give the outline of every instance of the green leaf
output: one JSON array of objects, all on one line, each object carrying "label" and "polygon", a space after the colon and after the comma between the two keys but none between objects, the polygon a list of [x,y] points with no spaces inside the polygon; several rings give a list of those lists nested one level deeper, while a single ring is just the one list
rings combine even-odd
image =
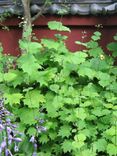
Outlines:
[{"label": "green leaf", "polygon": [[93,35],[91,38],[92,40],[96,41],[100,40],[100,36]]},{"label": "green leaf", "polygon": [[110,156],[116,156],[117,154],[117,146],[113,144],[108,144],[107,147],[107,152],[109,155]]},{"label": "green leaf", "polygon": [[80,68],[79,66],[78,73],[80,76],[87,76],[91,79],[93,79],[95,77],[96,73],[95,71],[90,68],[85,67],[81,66]]},{"label": "green leaf", "polygon": [[110,136],[113,136],[117,134],[117,130],[115,126],[110,127],[112,128],[106,130],[105,133]]},{"label": "green leaf", "polygon": [[72,141],[70,140],[64,140],[64,142],[62,144],[62,148],[64,153],[71,152],[73,147],[72,146]]},{"label": "green leaf", "polygon": [[65,40],[69,37],[64,35],[59,34],[55,34],[55,37],[60,41],[61,41]]},{"label": "green leaf", "polygon": [[98,47],[94,49],[90,49],[88,52],[90,56],[97,57],[101,57],[99,56],[104,54],[104,53],[102,48],[100,47]]},{"label": "green leaf", "polygon": [[9,72],[4,74],[4,81],[9,82],[10,82],[16,79],[17,75],[16,74],[9,71]]},{"label": "green leaf", "polygon": [[114,91],[112,92],[117,93],[117,82],[113,82],[106,88],[109,90]]},{"label": "green leaf", "polygon": [[62,137],[62,138],[67,137],[68,138],[71,134],[71,126],[64,124],[66,125],[64,125],[60,127],[58,135]]},{"label": "green leaf", "polygon": [[[27,137],[25,137],[22,142],[21,142],[19,146],[21,154],[22,153],[24,154],[20,156],[26,156],[24,155],[32,156],[28,153],[33,153],[34,149],[33,145],[30,141],[29,143],[29,138]],[[19,156],[19,152],[18,155]]]},{"label": "green leaf", "polygon": [[84,43],[80,41],[75,41],[76,44],[85,46],[86,47],[87,47],[87,43]]},{"label": "green leaf", "polygon": [[91,41],[87,43],[87,48],[94,49],[98,47],[99,47],[98,43],[94,41]]},{"label": "green leaf", "polygon": [[10,94],[6,93],[5,92],[4,97],[6,100],[5,99],[5,104],[11,104],[9,105],[18,104],[20,105],[20,101],[23,97],[24,96],[20,93],[14,93]]},{"label": "green leaf", "polygon": [[99,83],[102,87],[106,87],[106,86],[110,85],[111,79],[110,75],[107,73],[97,72],[97,78],[100,80]]},{"label": "green leaf", "polygon": [[47,143],[49,140],[48,136],[46,134],[42,134],[39,138],[39,142],[41,142],[43,144]]},{"label": "green leaf", "polygon": [[[21,85],[24,81],[25,74],[23,73],[23,71],[20,71],[21,70],[15,69],[15,70],[12,70],[10,71],[10,74],[14,74],[14,78],[13,77],[11,77],[11,81],[10,81],[10,84],[12,84],[14,88],[16,88],[16,86]],[[8,79],[7,81],[9,81]],[[7,75],[6,75],[7,78]],[[12,75],[13,76],[13,75]]]},{"label": "green leaf", "polygon": [[84,108],[79,108],[75,109],[75,116],[80,119],[83,120],[87,117],[87,115]]},{"label": "green leaf", "polygon": [[[54,96],[53,94],[49,93],[46,95],[46,104],[44,106],[46,109],[49,117],[50,115],[51,119],[53,117],[57,117],[58,115],[57,111],[58,107],[56,107],[56,103],[55,103],[52,104]],[[54,107],[53,105],[54,104]]]},{"label": "green leaf", "polygon": [[[17,129],[18,131],[24,133],[25,129],[26,129],[25,124],[21,123],[19,123]],[[16,112],[15,111],[15,113],[16,113]]]},{"label": "green leaf", "polygon": [[3,48],[0,42],[0,53],[4,52],[3,51]]},{"label": "green leaf", "polygon": [[80,141],[82,142],[86,140],[86,136],[82,133],[80,133],[76,136],[75,140]]},{"label": "green leaf", "polygon": [[44,71],[33,72],[33,75],[30,76],[30,80],[35,81],[40,83],[40,86],[48,86],[49,81],[50,82],[55,78],[56,74],[56,68],[50,68],[52,69],[48,69]]},{"label": "green leaf", "polygon": [[50,86],[50,89],[55,92],[58,93],[59,89],[59,85],[55,84],[54,84]]},{"label": "green leaf", "polygon": [[86,149],[84,150],[79,154],[75,156],[81,156],[79,155],[84,156],[96,156],[96,154],[93,150],[92,152],[92,148],[90,151],[90,149]]},{"label": "green leaf", "polygon": [[26,93],[25,98],[23,101],[25,105],[26,105],[30,108],[39,108],[39,106],[40,104],[45,102],[45,99],[43,95],[42,94],[41,95],[39,91],[35,89],[36,90],[29,91]]},{"label": "green leaf", "polygon": [[64,103],[64,100],[62,96],[54,96],[53,101],[51,101],[52,103],[52,105],[57,111],[60,107],[61,109]]},{"label": "green leaf", "polygon": [[[58,125],[56,121],[49,121],[45,123],[45,126],[47,128],[47,130],[50,130],[51,131],[51,130],[54,130],[55,131],[58,128]],[[51,130],[50,130],[51,129]]]},{"label": "green leaf", "polygon": [[68,27],[64,26],[63,25],[61,22],[54,21],[50,21],[49,23],[48,21],[48,26],[50,30],[54,30],[63,31],[69,31],[70,33],[70,29]]},{"label": "green leaf", "polygon": [[37,131],[34,127],[30,127],[27,132],[28,135],[31,136],[35,136]]},{"label": "green leaf", "polygon": [[92,40],[96,41],[100,40],[101,34],[101,33],[97,31],[95,32],[94,32],[91,38],[92,38]]},{"label": "green leaf", "polygon": [[66,62],[78,65],[79,64],[80,64],[86,61],[86,57],[89,56],[85,53],[81,52],[75,52],[77,53],[70,54],[65,57],[65,62]]},{"label": "green leaf", "polygon": [[4,80],[4,74],[0,72],[0,82],[3,82]]},{"label": "green leaf", "polygon": [[92,113],[96,116],[101,117],[99,116],[109,115],[110,113],[111,112],[107,109],[108,110],[104,109],[102,111],[102,108],[100,107],[96,107],[93,111]]},{"label": "green leaf", "polygon": [[109,43],[107,47],[109,50],[113,51],[117,51],[117,43],[115,42],[111,42],[113,43]]},{"label": "green leaf", "polygon": [[117,41],[117,34],[112,38],[115,38],[113,39]]},{"label": "green leaf", "polygon": [[99,95],[95,85],[91,83],[88,84],[88,85],[84,87],[82,92],[81,92],[83,96],[94,97],[99,97]]},{"label": "green leaf", "polygon": [[112,55],[113,57],[117,57],[117,43],[115,42],[111,42],[113,43],[109,43],[107,46],[108,49],[113,52]]},{"label": "green leaf", "polygon": [[60,96],[56,96],[52,94],[47,94],[46,97],[46,104],[44,106],[46,109],[48,113],[48,114],[50,117],[54,117],[58,116],[58,112],[57,112],[61,107],[62,109],[62,107],[64,103],[63,102],[63,98]]},{"label": "green leaf", "polygon": [[24,124],[33,125],[39,121],[35,120],[39,117],[39,113],[38,109],[31,109],[23,107],[24,108],[20,108],[18,111],[18,116],[19,116],[22,123]]},{"label": "green leaf", "polygon": [[55,140],[57,137],[57,132],[54,131],[56,130],[52,131],[49,131],[49,136],[51,140]]},{"label": "green leaf", "polygon": [[100,36],[101,36],[101,33],[98,31],[97,31],[93,33],[95,34],[93,35]]},{"label": "green leaf", "polygon": [[37,62],[37,61],[33,55],[28,53],[27,54],[23,54],[18,60],[18,65],[21,69],[22,67],[22,70],[30,75],[32,75],[34,71],[37,71],[40,67],[40,66]]},{"label": "green leaf", "polygon": [[94,143],[94,148],[96,148],[98,152],[104,152],[106,149],[107,145],[107,141],[106,140],[102,138],[103,139],[99,139],[95,142]]},{"label": "green leaf", "polygon": [[80,141],[75,141],[71,143],[73,144],[72,145],[75,150],[77,149],[81,149],[85,144],[84,142]]},{"label": "green leaf", "polygon": [[[108,70],[110,68],[109,63],[106,62],[105,59],[104,60],[102,60],[99,58],[99,54],[97,54],[95,55],[95,52],[93,52],[93,50],[92,51],[94,55],[92,55],[93,56],[96,58],[93,58],[90,60],[91,66],[92,69],[96,70],[96,71],[105,71],[105,70]],[[95,57],[95,56],[98,55],[97,57]],[[95,55],[95,56],[94,55]]]},{"label": "green leaf", "polygon": [[42,39],[41,42],[44,46],[45,47],[49,49],[52,49],[59,50],[60,46],[60,43],[56,41],[55,41],[52,39]]},{"label": "green leaf", "polygon": [[20,42],[20,47],[22,50],[26,50],[27,53],[36,54],[34,53],[39,53],[40,51],[41,48],[42,50],[42,45],[40,43],[36,42],[27,42],[20,40],[19,44]]}]

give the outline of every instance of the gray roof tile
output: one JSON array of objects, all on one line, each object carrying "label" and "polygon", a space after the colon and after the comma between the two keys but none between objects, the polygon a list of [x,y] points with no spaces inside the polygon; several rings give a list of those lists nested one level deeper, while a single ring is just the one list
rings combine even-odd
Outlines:
[{"label": "gray roof tile", "polygon": [[[111,14],[117,13],[117,0],[73,0],[53,0],[52,4],[50,5],[51,6],[47,5],[45,10],[44,13],[47,14],[53,14],[58,15],[56,14],[61,14],[66,15],[64,14],[81,15],[91,15],[89,14],[95,15],[102,14],[100,15]],[[23,13],[23,9],[20,0],[17,0],[18,3],[17,4],[13,3],[13,0],[0,0],[0,14],[1,14],[5,12],[9,12],[13,14],[21,14]],[[44,2],[44,0],[32,0],[31,7],[31,12],[32,14],[36,14],[41,8]]]}]

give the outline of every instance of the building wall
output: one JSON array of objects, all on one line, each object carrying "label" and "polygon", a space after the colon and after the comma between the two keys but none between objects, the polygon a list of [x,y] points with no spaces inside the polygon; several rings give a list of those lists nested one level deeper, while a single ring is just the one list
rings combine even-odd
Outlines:
[{"label": "building wall", "polygon": [[[39,39],[44,38],[53,38],[55,31],[52,31],[48,30],[47,26],[47,22],[49,21],[53,21],[54,20],[63,22],[64,25],[68,26],[72,30],[71,33],[65,32],[63,34],[68,36],[69,38],[66,42],[70,50],[74,52],[75,51],[80,50],[83,48],[80,46],[75,44],[75,41],[78,40],[85,42],[89,40],[93,32],[98,30],[102,32],[102,36],[101,45],[103,46],[107,53],[108,53],[107,49],[106,48],[107,43],[111,42],[113,39],[113,34],[114,36],[117,32],[117,15],[112,15],[114,16],[66,16],[62,17],[52,16],[44,16],[40,17],[36,22],[35,20],[34,33],[35,33],[37,38]],[[21,28],[17,27],[20,22],[20,20],[14,17],[15,18],[12,17],[4,22],[3,24],[7,26],[9,26],[10,31],[2,30],[0,27],[0,41],[2,44],[4,48],[4,53],[9,53],[13,55],[17,55],[20,54],[20,50],[18,48],[18,41],[21,37],[22,32]],[[86,32],[84,40],[82,37],[84,32]],[[101,25],[102,26],[98,28],[97,25]],[[103,25],[103,29],[102,27]]]}]

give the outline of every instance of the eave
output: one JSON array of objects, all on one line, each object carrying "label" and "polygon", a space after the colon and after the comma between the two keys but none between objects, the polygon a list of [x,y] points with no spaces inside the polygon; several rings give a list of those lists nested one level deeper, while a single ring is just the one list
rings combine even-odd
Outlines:
[{"label": "eave", "polygon": [[[53,0],[52,4],[49,6],[48,4],[45,9],[44,14],[61,15],[61,14],[64,15],[105,15],[116,14],[117,12],[117,0],[73,0],[66,0],[68,1],[62,0]],[[23,8],[21,4],[21,3],[14,4],[12,0],[3,0],[5,1],[0,1],[0,14],[2,14],[6,12],[8,12],[12,14],[19,15],[23,14]],[[31,4],[31,11],[32,15],[37,13],[40,10],[44,3],[44,1],[34,0],[33,0]]]}]

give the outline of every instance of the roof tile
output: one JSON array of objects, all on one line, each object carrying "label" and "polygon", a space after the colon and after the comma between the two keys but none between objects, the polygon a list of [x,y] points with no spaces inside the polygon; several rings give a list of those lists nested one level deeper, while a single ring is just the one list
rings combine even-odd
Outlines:
[{"label": "roof tile", "polygon": [[[53,14],[57,15],[60,14],[66,15],[64,14],[81,15],[91,15],[89,14],[96,15],[101,14],[103,15],[108,14],[112,14],[117,13],[117,0],[73,0],[53,0],[51,6],[47,5],[44,11],[45,14]],[[13,3],[13,0],[0,0],[0,14],[5,13],[3,12],[8,12],[14,14],[21,14],[23,13],[23,9],[21,4],[21,0],[17,0],[18,3],[17,4]],[[36,14],[41,8],[43,5],[44,1],[42,0],[41,1],[37,0],[32,0],[31,7],[31,12],[32,14]]]}]

